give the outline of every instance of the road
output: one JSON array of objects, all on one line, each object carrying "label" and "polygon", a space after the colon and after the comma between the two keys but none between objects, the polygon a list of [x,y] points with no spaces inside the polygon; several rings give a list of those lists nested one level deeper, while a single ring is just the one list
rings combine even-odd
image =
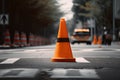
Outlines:
[{"label": "road", "polygon": [[113,44],[110,46],[91,45],[79,44],[71,45],[72,53],[74,57],[75,59],[76,57],[76,62],[52,62],[49,60],[53,57],[55,49],[55,44],[51,45],[41,46],[32,47],[28,47],[12,49],[1,49],[0,52],[0,80],[23,80],[65,80],[120,80],[120,75],[119,77],[120,71],[120,45],[118,44]]}]

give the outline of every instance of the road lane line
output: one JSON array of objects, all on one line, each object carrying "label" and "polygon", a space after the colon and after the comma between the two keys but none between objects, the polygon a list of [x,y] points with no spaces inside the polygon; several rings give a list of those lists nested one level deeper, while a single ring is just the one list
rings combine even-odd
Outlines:
[{"label": "road lane line", "polygon": [[85,52],[94,51],[96,49],[82,49],[81,51]]},{"label": "road lane line", "polygon": [[76,58],[76,62],[81,63],[91,63],[89,61],[82,57],[78,57],[80,58]]},{"label": "road lane line", "polygon": [[7,59],[0,63],[1,64],[12,64],[19,60],[21,58],[10,58],[8,59]]},{"label": "road lane line", "polygon": [[116,51],[120,51],[120,49],[116,49]]}]

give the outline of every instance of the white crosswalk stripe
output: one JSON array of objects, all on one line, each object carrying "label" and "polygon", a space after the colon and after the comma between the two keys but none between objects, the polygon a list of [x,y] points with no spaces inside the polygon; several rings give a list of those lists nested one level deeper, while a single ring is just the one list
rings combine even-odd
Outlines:
[{"label": "white crosswalk stripe", "polygon": [[10,58],[8,59],[7,59],[1,62],[0,64],[12,64],[19,60],[21,58]]},{"label": "white crosswalk stripe", "polygon": [[83,49],[80,51],[87,52],[94,51],[96,49]]},{"label": "white crosswalk stripe", "polygon": [[26,79],[27,78],[29,78],[31,80],[30,78],[34,78],[36,75],[37,74],[39,73],[39,69],[35,68],[14,68],[10,69],[0,69],[0,80],[2,79],[3,80],[7,80],[5,79],[9,80],[7,79],[13,80],[11,79],[16,80],[18,80],[19,77],[19,80],[24,79],[24,78],[27,80],[29,79]]},{"label": "white crosswalk stripe", "polygon": [[79,63],[89,63],[91,62],[82,57],[78,57],[80,58],[76,58],[76,62]]},{"label": "white crosswalk stripe", "polygon": [[22,52],[36,52],[36,50],[25,50]]},{"label": "white crosswalk stripe", "polygon": [[51,74],[51,78],[76,78],[89,79],[100,79],[100,78],[97,74],[97,72],[93,69],[67,69],[57,68],[52,70],[51,69],[52,76]]}]

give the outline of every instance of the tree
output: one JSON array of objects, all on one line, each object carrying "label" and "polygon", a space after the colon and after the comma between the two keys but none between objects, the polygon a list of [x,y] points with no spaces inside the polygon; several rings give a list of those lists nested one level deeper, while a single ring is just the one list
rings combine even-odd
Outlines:
[{"label": "tree", "polygon": [[103,26],[105,26],[110,29],[112,26],[112,0],[74,0],[73,3],[74,4],[72,9],[75,14],[74,17],[75,22],[79,21],[86,22],[88,19],[93,18],[95,19],[97,28],[99,28],[96,30],[100,29],[99,30],[103,29]]},{"label": "tree", "polygon": [[98,0],[97,3],[97,4],[99,7],[100,11],[98,15],[95,15],[97,23],[96,24],[100,27],[101,25],[102,29],[104,25],[105,26],[110,29],[111,27],[112,29],[112,20],[113,16],[112,18],[113,13],[112,15],[113,10],[111,9],[113,9],[112,6],[112,0]]},{"label": "tree", "polygon": [[[12,33],[15,30],[17,30],[21,32],[25,32],[28,33],[32,32],[32,33],[46,37],[48,37],[52,35],[54,33],[50,33],[54,31],[54,26],[53,28],[54,23],[56,23],[59,19],[62,14],[59,10],[59,6],[57,4],[56,0],[43,0],[45,1],[41,0],[7,0],[5,1],[6,7],[6,12],[9,13],[10,19],[10,25],[8,27],[11,31]],[[43,31],[47,31],[46,33]]]},{"label": "tree", "polygon": [[72,10],[75,14],[74,17],[76,19],[73,19],[77,21],[76,22],[80,21],[85,22],[87,19],[87,17],[83,15],[86,14],[90,13],[90,11],[85,9],[84,9],[86,5],[85,6],[86,1],[90,1],[88,0],[74,0],[73,3],[74,4]]}]

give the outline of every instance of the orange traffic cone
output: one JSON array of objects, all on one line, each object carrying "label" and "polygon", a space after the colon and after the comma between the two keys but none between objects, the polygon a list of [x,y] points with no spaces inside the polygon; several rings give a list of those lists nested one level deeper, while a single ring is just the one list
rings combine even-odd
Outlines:
[{"label": "orange traffic cone", "polygon": [[33,46],[33,34],[31,32],[29,36],[29,41],[28,42],[29,46]]},{"label": "orange traffic cone", "polygon": [[36,45],[35,41],[36,43],[36,37],[37,36],[33,35],[33,43],[32,41],[33,45],[34,47]]},{"label": "orange traffic cone", "polygon": [[102,40],[100,35],[98,38],[97,44],[102,44]]},{"label": "orange traffic cone", "polygon": [[102,48],[101,43],[102,45],[102,40],[100,35],[98,38],[98,42],[97,43],[99,46],[99,48]]},{"label": "orange traffic cone", "polygon": [[27,42],[25,33],[22,32],[21,35],[21,47],[26,46],[27,46]]},{"label": "orange traffic cone", "polygon": [[20,41],[19,32],[17,31],[15,31],[14,40],[13,46],[15,47],[19,47],[20,45]]},{"label": "orange traffic cone", "polygon": [[37,37],[38,36],[34,35],[34,46],[37,46]]},{"label": "orange traffic cone", "polygon": [[4,42],[3,46],[9,46],[10,47],[11,46],[11,42],[9,30],[6,30],[5,35]]},{"label": "orange traffic cone", "polygon": [[75,62],[75,57],[74,59],[72,53],[69,40],[68,35],[68,33],[65,20],[63,19],[65,18],[61,18],[59,28],[57,39],[56,49],[55,52],[54,57],[50,60],[53,62]]},{"label": "orange traffic cone", "polygon": [[97,37],[98,36],[94,35],[93,42],[91,43],[96,44],[97,44]]}]

